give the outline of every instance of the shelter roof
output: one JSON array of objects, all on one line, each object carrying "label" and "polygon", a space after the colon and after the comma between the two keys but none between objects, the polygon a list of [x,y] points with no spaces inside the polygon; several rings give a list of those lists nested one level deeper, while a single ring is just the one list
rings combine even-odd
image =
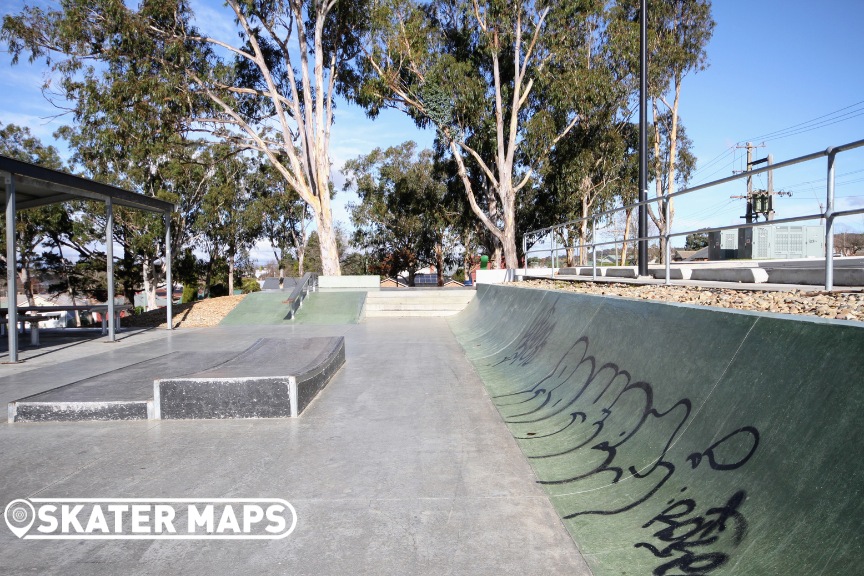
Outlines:
[{"label": "shelter roof", "polygon": [[[24,209],[82,199],[106,201],[110,198],[113,204],[151,212],[170,213],[176,208],[172,203],[85,178],[54,170],[0,155],[0,172],[12,173],[14,179],[17,209]],[[6,189],[5,178],[0,178],[0,189],[5,197]]]}]

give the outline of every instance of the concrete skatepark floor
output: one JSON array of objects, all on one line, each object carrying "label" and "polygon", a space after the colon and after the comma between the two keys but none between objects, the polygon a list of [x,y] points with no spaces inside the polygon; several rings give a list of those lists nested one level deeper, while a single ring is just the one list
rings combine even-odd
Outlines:
[{"label": "concrete skatepark floor", "polygon": [[0,502],[29,497],[275,497],[287,499],[297,509],[298,527],[288,539],[272,541],[23,541],[0,529],[0,574],[324,574],[589,574],[587,567],[496,411],[443,319],[377,319],[354,325],[222,327],[173,332],[149,330],[112,345],[97,340],[60,350],[52,361],[48,353],[4,371],[0,383],[0,402],[8,401],[162,354],[205,348],[237,352],[262,336],[345,336],[347,363],[300,418],[269,420],[101,422],[10,424],[2,426]]},{"label": "concrete skatepark floor", "polygon": [[[10,552],[0,562],[0,573],[144,574],[151,573],[233,574],[244,570],[267,574],[592,574],[596,576],[687,573],[781,575],[839,574],[862,559],[861,444],[856,442],[864,396],[860,383],[864,330],[858,322],[813,319],[510,287],[481,286],[468,308],[453,318],[355,319],[358,301],[347,292],[307,302],[308,323],[271,322],[282,312],[256,302],[255,317],[208,329],[132,331],[114,345],[96,340],[24,350],[25,363],[2,368],[0,400],[11,400],[155,358],[206,350],[235,355],[261,337],[344,337],[347,362],[298,419],[11,424],[2,427],[0,504],[19,498],[191,498],[285,498],[297,509],[298,529],[285,540],[258,542],[25,542],[0,529],[0,545]],[[333,323],[314,323],[319,313]]]}]

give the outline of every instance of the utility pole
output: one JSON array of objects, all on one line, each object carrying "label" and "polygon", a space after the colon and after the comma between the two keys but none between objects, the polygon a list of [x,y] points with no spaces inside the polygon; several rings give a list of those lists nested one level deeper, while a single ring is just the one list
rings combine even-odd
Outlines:
[{"label": "utility pole", "polygon": [[[747,185],[747,198],[746,210],[744,218],[746,223],[750,224],[754,222],[753,189],[751,171],[754,164],[753,157],[753,150],[755,147],[751,142],[747,142],[745,146],[746,150],[746,171],[748,174],[746,181]],[[743,259],[748,259],[752,258],[752,228],[746,227],[738,229],[738,236],[737,257]],[[758,163],[765,162],[765,159],[757,162]]]},{"label": "utility pole", "polygon": [[[747,183],[747,205],[745,218],[747,223],[752,223],[753,219],[752,200],[752,175],[748,175],[746,183]],[[752,155],[753,147],[751,143],[747,141],[746,146],[747,159],[746,168],[748,174],[752,169]]]},{"label": "utility pole", "polygon": [[[746,146],[740,146],[736,148],[746,148],[747,158],[746,169],[747,175],[747,196],[732,196],[732,198],[747,199],[745,216],[741,217],[748,225],[757,222],[760,214],[768,221],[774,221],[773,199],[774,195],[791,197],[792,193],[783,191],[775,192],[773,182],[773,155],[769,155],[765,159],[753,160],[753,151],[757,146],[747,141]],[[753,231],[752,227],[738,229],[738,258],[752,258],[752,243]],[[767,163],[767,189],[754,190],[750,173],[754,166]],[[764,147],[764,142],[763,144],[757,147]]]}]

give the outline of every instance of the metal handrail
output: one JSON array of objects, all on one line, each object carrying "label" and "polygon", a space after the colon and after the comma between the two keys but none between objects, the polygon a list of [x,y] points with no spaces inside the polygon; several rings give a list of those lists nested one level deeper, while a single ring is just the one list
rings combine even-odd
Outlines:
[{"label": "metal handrail", "polygon": [[288,299],[289,305],[289,312],[284,319],[292,320],[296,317],[296,313],[302,305],[303,301],[309,292],[313,292],[317,291],[318,285],[318,276],[316,273],[306,272],[299,283],[293,289]]},{"label": "metal handrail", "polygon": [[[527,255],[532,252],[551,252],[552,276],[557,252],[568,247],[557,248],[554,234],[552,234],[552,249],[527,250],[527,240],[530,236],[538,238],[556,230],[585,222],[590,222],[592,230],[596,229],[597,221],[606,216],[657,202],[664,202],[665,221],[669,222],[671,199],[759,174],[814,160],[824,157],[828,157],[826,197],[825,209],[819,213],[762,222],[756,222],[714,227],[708,227],[673,233],[669,231],[663,234],[628,238],[625,242],[635,242],[665,239],[665,284],[670,284],[671,245],[668,239],[695,233],[714,232],[733,229],[751,228],[816,219],[825,220],[826,224],[825,237],[825,290],[829,291],[833,289],[833,225],[836,218],[849,215],[864,214],[864,207],[850,210],[833,211],[835,179],[834,162],[839,153],[859,148],[864,146],[864,139],[855,141],[756,169],[744,171],[738,174],[695,186],[670,194],[622,206],[551,226],[530,231],[523,234],[523,249],[527,271]],[[593,233],[591,243],[583,245],[590,248],[592,255],[592,276],[596,280],[596,246],[617,245],[619,240],[599,242],[594,241]]]}]

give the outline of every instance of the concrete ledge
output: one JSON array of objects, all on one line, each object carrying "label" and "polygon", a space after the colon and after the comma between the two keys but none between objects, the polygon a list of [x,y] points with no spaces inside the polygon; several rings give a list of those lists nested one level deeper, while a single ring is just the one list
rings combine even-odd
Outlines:
[{"label": "concrete ledge", "polygon": [[342,276],[322,276],[318,276],[318,287],[324,289],[380,289],[380,276],[374,275]]},{"label": "concrete ledge", "polygon": [[321,390],[345,362],[344,337],[304,339],[305,344],[313,343],[318,354],[299,370],[284,364],[285,359],[289,360],[298,340],[263,338],[235,359],[216,368],[185,378],[160,379],[154,382],[154,399],[153,418],[160,419],[281,418],[298,416],[313,398]]},{"label": "concrete ledge", "polygon": [[259,378],[253,377],[229,378],[190,378],[163,380],[158,380],[154,383],[155,419],[214,419],[237,418],[275,418],[292,416],[291,387],[291,376]]},{"label": "concrete ledge", "polygon": [[[825,271],[823,266],[822,268],[777,268],[768,270],[768,281],[772,283],[785,284],[797,284],[820,285],[825,283]],[[835,268],[833,272],[833,284],[839,286],[864,286],[864,268]]]},{"label": "concrete ledge", "polygon": [[605,276],[607,277],[630,278],[634,278],[634,279],[638,277],[638,269],[635,267],[605,267],[606,271]]},{"label": "concrete ledge", "polygon": [[46,402],[18,401],[8,403],[8,422],[60,422],[83,421],[136,420],[145,420],[149,418],[152,408],[152,403],[148,401],[113,401],[91,402],[70,402],[52,401]]},{"label": "concrete ledge", "polygon": [[[578,268],[571,268],[571,270],[576,270],[576,275],[585,276],[594,276],[594,269],[591,267],[580,267]],[[598,266],[596,269],[596,273],[597,277],[605,277],[608,267],[602,267]]]},{"label": "concrete ledge", "polygon": [[[670,279],[677,280],[690,280],[693,272],[692,268],[686,267],[678,267],[672,266],[670,269]],[[666,272],[665,267],[657,269],[656,268],[648,270],[652,276],[657,279],[666,279]]]},{"label": "concrete ledge", "polygon": [[549,278],[556,274],[556,273],[563,274],[562,269],[553,269],[549,267],[538,267],[536,268],[521,268],[515,269],[514,278],[517,281],[521,281],[528,277],[528,278],[535,277],[542,277]]},{"label": "concrete ledge", "polygon": [[706,269],[693,269],[691,277],[692,280],[727,282],[756,283],[764,283],[768,282],[768,271],[758,268],[708,268]]},{"label": "concrete ledge", "polygon": [[516,274],[514,269],[503,269],[476,270],[476,284],[501,284],[515,280]]},{"label": "concrete ledge", "polygon": [[336,338],[331,338],[331,345],[314,361],[310,364],[309,368],[294,377],[294,391],[292,410],[292,416],[299,416],[316,396],[323,389],[345,362],[345,349],[343,336]]},{"label": "concrete ledge", "polygon": [[457,310],[443,310],[439,309],[433,310],[396,310],[392,309],[380,310],[371,310],[367,312],[367,318],[399,318],[422,317],[441,317],[454,316],[460,313],[462,309]]}]

